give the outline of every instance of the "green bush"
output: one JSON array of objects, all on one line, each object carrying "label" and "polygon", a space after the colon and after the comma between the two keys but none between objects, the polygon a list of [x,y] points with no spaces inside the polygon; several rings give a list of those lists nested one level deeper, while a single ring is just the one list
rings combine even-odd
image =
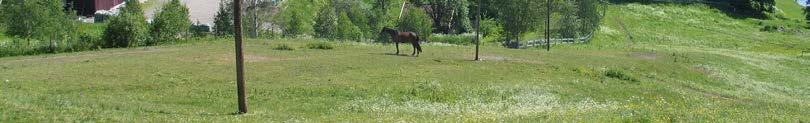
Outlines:
[{"label": "green bush", "polygon": [[272,49],[277,50],[286,50],[290,51],[295,49],[287,44],[280,44],[278,45],[277,45]]},{"label": "green bush", "polygon": [[480,28],[481,34],[484,38],[483,41],[486,42],[497,42],[503,40],[502,34],[503,32],[503,28],[500,23],[499,23],[494,19],[485,19],[480,22]]},{"label": "green bush", "polygon": [[436,42],[452,44],[464,45],[468,45],[473,44],[475,39],[475,35],[468,33],[463,34],[456,35],[450,34],[435,34],[429,38],[428,42]]},{"label": "green bush", "polygon": [[622,80],[633,82],[639,82],[639,81],[636,77],[622,69],[618,68],[608,68],[604,75],[608,77],[617,79]]},{"label": "green bush", "polygon": [[145,45],[154,45],[159,43],[172,42],[188,37],[191,25],[191,21],[189,19],[189,12],[186,6],[181,4],[179,0],[171,0],[169,3],[164,5],[162,9],[155,17],[150,29],[151,40],[149,40]]},{"label": "green bush", "polygon": [[312,42],[314,43],[309,43],[305,46],[309,49],[316,49],[327,50],[335,48],[330,44],[326,42]]},{"label": "green bush", "polygon": [[428,16],[426,12],[421,9],[417,8],[409,8],[407,12],[402,18],[399,23],[399,30],[401,31],[405,31],[416,32],[420,37],[423,41],[430,38],[430,37],[432,33],[433,27],[431,18]]},{"label": "green bush", "polygon": [[137,0],[127,0],[126,5],[118,16],[114,17],[109,21],[107,29],[104,32],[103,41],[104,39],[104,47],[131,47],[142,46],[148,37],[147,26],[140,4]]}]

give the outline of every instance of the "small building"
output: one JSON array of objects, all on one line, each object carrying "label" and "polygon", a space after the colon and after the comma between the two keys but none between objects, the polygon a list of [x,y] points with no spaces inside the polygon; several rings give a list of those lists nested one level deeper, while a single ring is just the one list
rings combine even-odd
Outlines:
[{"label": "small building", "polygon": [[112,8],[121,4],[123,4],[124,0],[65,0],[65,7],[75,10],[76,10],[77,14],[81,16],[93,16],[97,11],[104,10],[109,10]]}]

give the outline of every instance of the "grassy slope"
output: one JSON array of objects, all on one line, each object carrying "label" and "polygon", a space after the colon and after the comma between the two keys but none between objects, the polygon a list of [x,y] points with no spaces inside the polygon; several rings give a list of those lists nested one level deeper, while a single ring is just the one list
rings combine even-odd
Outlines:
[{"label": "grassy slope", "polygon": [[[335,50],[319,50],[299,49],[292,51],[270,50],[274,46],[282,43],[301,48],[308,41],[252,40],[247,42],[247,66],[251,113],[243,116],[228,115],[235,110],[232,46],[228,41],[214,41],[180,45],[130,49],[118,49],[38,56],[0,58],[0,121],[257,121],[384,121],[524,121],[551,120],[604,122],[609,121],[703,121],[709,120],[732,121],[780,121],[785,122],[810,121],[804,114],[810,114],[810,68],[810,57],[797,57],[799,48],[808,46],[808,37],[795,34],[758,32],[759,27],[753,19],[731,19],[707,7],[659,4],[649,5],[627,4],[611,6],[600,33],[592,43],[568,46],[557,46],[550,53],[533,49],[517,50],[483,46],[483,62],[468,61],[472,56],[471,47],[427,45],[423,55],[417,58],[384,54],[393,51],[393,46],[339,43]],[[619,19],[624,22],[635,38],[633,49],[627,49],[626,35],[618,25]],[[621,71],[638,82],[606,77],[606,71]],[[409,46],[404,46],[404,52],[410,52]]]}]

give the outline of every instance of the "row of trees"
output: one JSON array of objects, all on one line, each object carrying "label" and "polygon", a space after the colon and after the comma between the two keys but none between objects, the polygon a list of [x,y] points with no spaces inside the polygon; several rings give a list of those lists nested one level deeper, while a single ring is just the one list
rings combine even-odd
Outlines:
[{"label": "row of trees", "polygon": [[157,13],[151,24],[147,24],[140,2],[136,0],[126,0],[125,5],[126,5],[118,15],[110,19],[109,21],[103,37],[104,47],[126,47],[149,46],[164,43],[170,43],[178,40],[187,38],[191,35],[189,32],[191,26],[188,9],[186,6],[181,4],[179,0],[171,0]]},{"label": "row of trees", "polygon": [[140,3],[136,0],[126,0],[125,6],[118,15],[113,17],[109,20],[100,37],[93,34],[93,30],[81,28],[86,25],[76,21],[77,17],[74,10],[69,9],[65,9],[63,0],[5,0],[2,6],[3,13],[1,13],[4,33],[18,40],[25,40],[25,43],[15,43],[16,47],[33,47],[33,51],[25,51],[28,52],[38,52],[51,53],[55,52],[89,50],[101,47],[109,48],[122,47],[147,46],[173,42],[188,37],[191,24],[188,17],[188,9],[177,0],[172,0],[156,15],[151,24],[147,23],[142,9]]},{"label": "row of trees", "polygon": [[[476,9],[482,8],[484,36],[498,36],[494,39],[503,40],[500,36],[505,36],[507,40],[516,40],[528,32],[544,32],[541,27],[549,26],[544,23],[546,15],[546,5],[553,4],[552,17],[555,37],[566,37],[570,38],[587,34],[598,28],[599,21],[601,18],[598,0],[552,0],[552,3],[548,3],[544,0],[481,0],[480,6],[477,0],[298,0],[294,1],[287,1],[279,6],[279,12],[273,15],[272,23],[278,25],[282,31],[279,31],[286,37],[293,37],[310,36],[320,38],[348,40],[359,40],[380,38],[379,30],[385,27],[397,28],[403,31],[411,31],[418,32],[425,39],[433,33],[449,34],[474,33],[474,20],[477,16]],[[231,34],[231,25],[228,12],[229,3],[223,2],[215,24],[215,33],[224,35]],[[402,10],[403,3],[407,3],[403,12]]]}]

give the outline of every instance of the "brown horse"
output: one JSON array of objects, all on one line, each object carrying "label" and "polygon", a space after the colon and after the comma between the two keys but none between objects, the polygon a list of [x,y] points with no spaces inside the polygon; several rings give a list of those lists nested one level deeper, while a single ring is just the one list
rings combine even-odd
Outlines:
[{"label": "brown horse", "polygon": [[418,56],[422,51],[419,41],[420,39],[415,32],[400,32],[396,30],[389,28],[385,28],[384,27],[380,33],[386,33],[390,35],[392,39],[392,40],[396,45],[397,50],[396,54],[399,54],[399,43],[411,43],[414,49],[413,53],[410,55],[414,56]]}]

